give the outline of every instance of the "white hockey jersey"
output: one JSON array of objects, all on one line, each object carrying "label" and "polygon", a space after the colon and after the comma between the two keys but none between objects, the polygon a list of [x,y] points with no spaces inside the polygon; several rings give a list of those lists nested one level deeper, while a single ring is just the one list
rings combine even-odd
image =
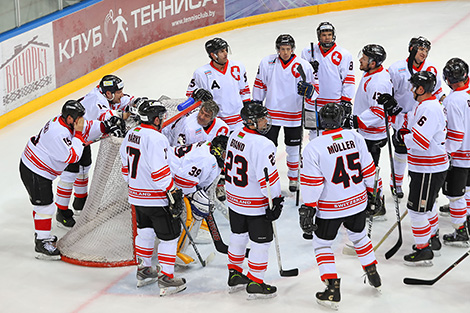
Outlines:
[{"label": "white hockey jersey", "polygon": [[[394,98],[398,101],[399,106],[403,108],[403,114],[412,111],[417,104],[411,91],[412,86],[409,80],[411,76],[408,67],[408,59],[404,60],[401,60],[394,63],[388,68],[392,81],[394,90]],[[413,73],[421,71],[428,71],[433,72],[436,76],[436,85],[433,93],[439,100],[444,94],[444,93],[441,87],[442,82],[441,77],[437,72],[436,67],[431,62],[426,59],[420,66],[419,68],[413,67]]]},{"label": "white hockey jersey", "polygon": [[227,61],[223,70],[221,72],[213,66],[212,62],[197,69],[194,73],[187,90],[186,96],[191,97],[194,90],[198,88],[202,88],[210,91],[213,96],[215,102],[219,105],[220,109],[218,116],[229,125],[230,129],[233,131],[237,124],[241,125],[242,120],[239,114],[243,106],[243,102],[250,100],[251,95],[247,80],[247,76],[245,68],[242,63],[234,61]]},{"label": "white hockey jersey", "polygon": [[40,131],[38,135],[30,138],[21,157],[24,164],[33,172],[47,179],[53,180],[62,173],[65,168],[70,164],[78,162],[82,155],[84,146],[83,145],[86,141],[93,140],[102,135],[101,123],[97,121],[85,121],[83,132],[76,132],[68,127],[63,119],[59,115],[48,121]]},{"label": "white hockey jersey", "polygon": [[103,121],[108,119],[112,116],[116,116],[120,114],[118,114],[117,110],[125,110],[126,106],[129,104],[133,97],[125,95],[121,98],[121,102],[116,104],[110,104],[106,98],[101,92],[98,85],[91,91],[81,99],[79,101],[84,107],[86,111],[84,117],[87,120],[98,120]]},{"label": "white hockey jersey", "polygon": [[[304,48],[301,55],[302,58],[310,62],[316,60],[319,64],[319,68],[316,74],[318,82],[319,94],[317,98],[317,104],[319,110],[324,104],[332,102],[337,103],[341,100],[350,101],[354,98],[355,92],[355,81],[354,68],[351,54],[345,49],[336,44],[326,52],[323,51],[318,43],[314,47],[314,58],[312,58],[311,47]],[[314,109],[309,107],[308,109]]]},{"label": "white hockey jersey", "polygon": [[463,87],[462,87],[450,92],[443,102],[447,116],[447,132],[446,149],[452,156],[452,165],[457,167],[470,168],[470,93],[469,80]]},{"label": "white hockey jersey", "polygon": [[275,163],[275,153],[276,149],[272,141],[254,131],[245,127],[232,133],[229,138],[225,162],[226,182],[225,186],[226,190],[227,200],[231,209],[240,214],[251,216],[255,216],[264,215],[268,204],[267,192],[264,168],[268,168],[270,187],[271,185],[271,196],[274,198],[281,195],[281,189],[279,175]]},{"label": "white hockey jersey", "polygon": [[[263,101],[271,116],[273,125],[279,126],[296,127],[301,125],[303,97],[297,94],[297,83],[302,80],[299,73],[296,69],[300,63],[306,75],[306,81],[317,86],[313,73],[313,69],[309,62],[294,55],[286,65],[282,62],[277,54],[272,54],[262,59],[259,65],[253,88],[253,100]],[[305,106],[309,105],[314,109],[314,101],[318,95],[317,91],[315,88],[311,99],[305,99]]]},{"label": "white hockey jersey", "polygon": [[122,173],[129,186],[129,195],[128,200],[130,204],[142,206],[168,206],[168,201],[166,192],[173,187],[173,180],[169,165],[168,154],[171,153],[169,144],[167,138],[150,125],[142,124],[128,131],[120,149],[120,153],[122,164]]},{"label": "white hockey jersey", "polygon": [[377,103],[377,99],[381,93],[385,93],[392,94],[393,92],[390,76],[387,71],[381,65],[380,68],[375,72],[371,74],[365,72],[360,82],[355,98],[353,109],[353,114],[358,117],[359,128],[358,131],[365,139],[372,140],[380,140],[386,138],[386,132],[383,106]]},{"label": "white hockey jersey", "polygon": [[446,131],[446,118],[444,112],[444,108],[434,95],[418,104],[416,108],[407,114],[408,126],[407,128],[411,130],[411,133],[405,135],[404,140],[408,153],[408,165],[409,171],[420,173],[434,173],[446,171],[448,168],[448,158],[445,147]]},{"label": "white hockey jersey", "polygon": [[209,187],[219,176],[221,171],[217,164],[216,158],[210,153],[210,142],[204,141],[203,142],[195,143],[190,145],[177,147],[172,148],[172,153],[170,153],[170,168],[174,178],[175,183],[186,195],[196,191],[196,186],[203,188]]},{"label": "white hockey jersey", "polygon": [[322,135],[310,141],[304,149],[300,180],[302,197],[305,204],[317,208],[316,216],[323,219],[332,219],[350,216],[362,211],[366,208],[368,199],[367,191],[373,192],[374,184],[374,178],[376,170],[372,157],[368,150],[364,139],[356,131],[339,129],[323,131]]}]

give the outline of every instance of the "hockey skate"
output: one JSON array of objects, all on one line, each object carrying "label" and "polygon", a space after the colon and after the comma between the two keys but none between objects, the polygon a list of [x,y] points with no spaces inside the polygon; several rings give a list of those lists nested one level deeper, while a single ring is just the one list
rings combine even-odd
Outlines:
[{"label": "hockey skate", "polygon": [[251,281],[246,285],[246,290],[248,294],[248,300],[262,299],[266,299],[273,298],[277,296],[277,287],[273,286],[264,283],[259,283],[252,281]]},{"label": "hockey skate", "polygon": [[160,296],[166,296],[174,294],[185,290],[186,288],[186,280],[183,278],[177,278],[175,277],[171,278],[168,276],[164,274],[163,274],[159,276],[158,281],[158,285],[160,289]]},{"label": "hockey skate", "polygon": [[65,229],[69,230],[70,229],[75,225],[75,221],[73,217],[73,211],[69,209],[65,210],[58,209],[56,215],[56,219],[58,222],[58,226]]},{"label": "hockey skate", "polygon": [[229,272],[228,281],[229,291],[228,289],[229,294],[233,293],[246,289],[246,285],[252,281],[245,275],[234,269],[230,269]]},{"label": "hockey skate", "polygon": [[[429,244],[433,252],[435,257],[437,257],[441,255],[440,250],[442,246],[442,245],[439,238],[439,230],[435,233],[437,234],[432,235],[429,241]],[[412,249],[416,251],[416,245],[414,245],[413,244]]]},{"label": "hockey skate", "polygon": [[371,286],[375,288],[379,291],[381,291],[380,286],[381,288],[381,280],[380,276],[377,271],[376,264],[372,264],[364,268],[368,281]]},{"label": "hockey skate", "polygon": [[289,191],[292,192],[297,192],[298,188],[298,184],[297,180],[289,180]]},{"label": "hockey skate", "polygon": [[439,207],[439,214],[442,216],[450,216],[450,209],[449,204],[445,204],[445,205]]},{"label": "hockey skate", "polygon": [[468,233],[467,232],[467,222],[464,222],[462,226],[458,229],[456,229],[453,233],[445,234],[444,233],[443,240],[444,244],[457,247],[464,247],[466,248],[470,246]]},{"label": "hockey skate", "polygon": [[139,259],[139,263],[137,269],[136,277],[137,279],[137,287],[142,287],[157,282],[159,275],[161,271],[161,267],[158,263],[155,267],[148,266],[144,266],[142,261],[143,260]]},{"label": "hockey skate", "polygon": [[339,303],[341,299],[340,292],[340,278],[335,279],[328,279],[324,281],[327,286],[323,292],[316,292],[317,303],[323,306],[328,307],[334,310],[338,310],[339,306]]},{"label": "hockey skate", "polygon": [[60,252],[56,247],[57,238],[58,237],[54,236],[44,239],[37,239],[37,234],[35,234],[35,251],[37,252],[36,259],[47,260],[60,260]]},{"label": "hockey skate", "polygon": [[434,256],[434,254],[430,246],[428,246],[422,249],[420,249],[416,248],[416,251],[404,256],[404,264],[410,266],[423,266],[427,267],[433,265],[432,260]]},{"label": "hockey skate", "polygon": [[72,205],[74,210],[75,215],[79,216],[83,209],[87,198],[87,196],[86,196],[82,198],[75,197]]}]

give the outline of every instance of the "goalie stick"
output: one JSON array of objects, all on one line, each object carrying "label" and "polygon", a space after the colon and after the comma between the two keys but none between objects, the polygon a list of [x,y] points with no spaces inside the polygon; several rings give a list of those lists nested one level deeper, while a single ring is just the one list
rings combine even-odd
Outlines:
[{"label": "goalie stick", "polygon": [[403,282],[408,285],[428,285],[430,286],[434,284],[438,281],[455,267],[467,257],[470,255],[470,250],[467,251],[467,252],[456,261],[440,274],[435,278],[430,280],[421,279],[413,278],[404,278]]},{"label": "goalie stick", "polygon": [[210,262],[214,259],[215,255],[213,252],[205,259],[203,259],[193,239],[191,234],[190,234],[189,230],[185,224],[185,222],[180,218],[178,218],[182,226],[186,233],[186,235],[195,252],[198,259],[203,267],[204,267]]},{"label": "goalie stick", "polygon": [[[298,268],[290,269],[285,271],[282,267],[280,251],[277,232],[276,228],[275,221],[272,221],[273,231],[274,235],[276,252],[278,265],[280,274],[280,276],[284,277],[288,277],[297,276],[298,274]],[[269,209],[272,209],[272,200],[270,186],[268,169],[265,166],[264,171],[268,196],[268,201]]]}]

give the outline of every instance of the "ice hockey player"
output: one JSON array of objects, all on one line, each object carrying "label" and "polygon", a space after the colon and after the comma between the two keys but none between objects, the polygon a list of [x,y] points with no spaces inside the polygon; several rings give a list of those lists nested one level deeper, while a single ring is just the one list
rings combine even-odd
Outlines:
[{"label": "ice hockey player", "polygon": [[[308,61],[296,56],[294,52],[295,48],[295,42],[293,37],[288,34],[280,34],[275,41],[275,48],[277,53],[266,56],[260,62],[253,89],[253,100],[258,101],[265,101],[265,105],[272,119],[273,125],[266,135],[277,147],[279,134],[281,127],[284,129],[284,140],[286,147],[287,156],[286,158],[288,170],[287,174],[289,181],[289,190],[296,193],[298,186],[299,148],[303,130],[301,124],[304,97],[306,103],[314,104],[317,93],[314,88],[315,83],[312,68]],[[304,83],[297,69],[300,63],[306,75],[306,80]]]},{"label": "ice hockey player", "polygon": [[[166,137],[159,132],[166,116],[166,108],[160,102],[153,100],[146,100],[139,107],[139,115],[141,119],[141,125],[129,130],[120,148],[123,175],[129,186],[129,203],[135,207],[137,226],[137,235],[135,239],[136,252],[139,262],[137,270],[137,286],[143,286],[158,281],[161,296],[179,292],[186,288],[186,279],[174,277],[174,268],[178,238],[181,232],[180,216],[183,209],[183,200],[182,191],[176,188],[173,180],[168,161],[168,155],[171,149]],[[151,261],[156,235],[160,241],[158,248],[158,261],[160,266],[152,267]]]},{"label": "ice hockey player", "polygon": [[452,225],[456,230],[452,233],[443,235],[443,241],[445,244],[468,247],[469,243],[469,237],[468,230],[470,218],[469,204],[470,202],[470,159],[467,154],[470,149],[470,91],[468,74],[469,70],[468,64],[460,58],[452,58],[446,64],[443,70],[443,74],[445,81],[453,91],[444,99],[443,104],[446,110],[447,116],[447,132],[446,149],[447,153],[451,155],[451,166],[447,173],[446,180],[443,189],[443,193],[448,197],[449,201],[450,213]]},{"label": "ice hockey player", "polygon": [[439,191],[444,183],[449,163],[445,147],[446,131],[446,118],[443,107],[433,93],[436,85],[436,76],[431,71],[420,71],[411,76],[410,81],[414,98],[418,105],[414,110],[408,112],[404,123],[398,119],[396,125],[403,125],[396,133],[396,141],[404,143],[408,150],[408,164],[410,181],[407,207],[411,222],[412,231],[415,242],[414,252],[404,256],[405,264],[412,266],[431,266],[434,255],[433,250],[439,251],[441,245],[437,236],[438,228],[438,220],[436,199]]},{"label": "ice hockey player", "polygon": [[[56,201],[57,211],[56,218],[60,226],[69,229],[75,225],[74,212],[69,207],[70,198],[74,189],[74,200],[72,205],[76,213],[79,214],[83,208],[88,194],[88,189],[89,171],[92,163],[91,146],[86,146],[81,158],[75,163],[71,164],[65,169],[61,175],[57,186]],[[105,75],[101,80],[98,86],[85,96],[79,100],[85,109],[84,120],[106,120],[114,116],[115,120],[125,119],[130,115],[123,111],[131,101],[131,97],[123,93],[124,84],[120,78],[114,75]],[[123,121],[121,120],[121,127],[123,131],[125,126]]]},{"label": "ice hockey player", "polygon": [[[228,263],[229,275],[228,280],[229,292],[234,292],[245,288],[248,294],[248,299],[269,298],[277,296],[277,287],[264,283],[264,275],[268,266],[269,247],[273,239],[273,230],[272,221],[278,219],[282,210],[284,198],[281,194],[279,175],[275,163],[275,145],[264,136],[268,131],[271,125],[270,116],[267,109],[261,103],[251,102],[245,103],[240,113],[245,126],[231,134],[228,141],[227,155],[225,159],[227,200],[229,208],[229,217],[231,233],[228,251]],[[269,210],[264,167],[268,169],[273,205],[273,209]],[[246,277],[243,273],[243,264],[245,257],[245,251],[249,241],[251,248],[248,259],[248,272]]]},{"label": "ice hockey player", "polygon": [[304,203],[299,209],[300,225],[303,231],[307,233],[313,232],[313,246],[320,273],[320,278],[326,285],[325,291],[316,293],[317,302],[322,305],[337,309],[341,300],[340,289],[340,279],[337,273],[332,245],[341,225],[345,226],[348,237],[352,242],[357,253],[359,260],[371,286],[377,288],[381,287],[381,280],[376,267],[377,262],[371,241],[366,232],[366,213],[368,194],[373,192],[376,167],[363,137],[353,130],[344,130],[340,127],[343,123],[343,110],[338,103],[328,103],[322,107],[319,113],[320,126],[324,129],[321,136],[314,139],[308,143],[304,150],[301,172],[301,187]]},{"label": "ice hockey player", "polygon": [[[344,107],[345,111],[350,113],[352,109],[351,101],[354,97],[355,93],[355,81],[354,68],[351,54],[345,49],[337,45],[336,40],[336,32],[335,28],[331,23],[326,21],[319,24],[316,30],[318,44],[305,47],[302,51],[301,56],[312,64],[318,82],[319,94],[316,100],[317,110],[327,103],[333,102],[338,103]],[[306,102],[306,110],[315,112],[315,107]],[[310,139],[316,138],[316,130],[310,130]]]},{"label": "ice hockey player", "polygon": [[86,109],[77,101],[69,99],[62,107],[61,114],[49,120],[36,136],[30,138],[21,157],[19,170],[22,181],[29,195],[33,208],[33,215],[35,231],[35,249],[38,259],[60,259],[60,253],[56,246],[57,237],[51,235],[52,223],[52,217],[56,209],[53,197],[52,181],[70,164],[77,162],[82,155],[84,148],[83,143],[89,140],[93,140],[105,133],[118,131],[119,127],[114,124],[117,120],[111,119],[103,122],[97,121],[86,121],[83,117]]},{"label": "ice hockey player", "polygon": [[[409,57],[393,63],[388,69],[392,80],[394,92],[394,97],[405,114],[413,110],[417,105],[412,92],[409,80],[412,74],[421,71],[432,71],[436,76],[436,85],[433,92],[437,99],[441,101],[446,97],[441,87],[441,79],[437,72],[436,67],[431,63],[427,57],[431,49],[431,42],[424,37],[418,36],[411,39],[408,46]],[[395,177],[397,190],[396,193],[399,198],[403,198],[404,194],[402,188],[403,180],[406,168],[407,160],[407,149],[403,144],[393,140],[394,150],[395,150],[393,159],[394,163]],[[400,128],[393,123],[394,133]],[[393,185],[391,180],[390,185],[393,193]],[[396,139],[396,136],[391,137]]]},{"label": "ice hockey player", "polygon": [[242,63],[228,59],[229,49],[228,43],[223,38],[213,38],[205,43],[205,49],[211,61],[207,64],[197,69],[194,73],[187,90],[186,96],[191,97],[194,91],[199,88],[207,90],[213,95],[213,99],[220,107],[219,117],[230,127],[230,132],[242,126],[241,119],[239,114],[244,102],[250,100],[251,95],[247,80],[247,76],[245,67]]}]

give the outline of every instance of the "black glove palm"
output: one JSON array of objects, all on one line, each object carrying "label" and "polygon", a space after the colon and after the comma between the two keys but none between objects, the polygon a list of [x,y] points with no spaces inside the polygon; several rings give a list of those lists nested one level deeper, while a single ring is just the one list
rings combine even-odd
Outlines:
[{"label": "black glove palm", "polygon": [[125,123],[123,119],[119,117],[115,116],[113,116],[109,118],[109,119],[102,122],[104,127],[104,133],[109,134],[111,134],[117,137],[124,137],[125,133]]},{"label": "black glove palm", "polygon": [[302,205],[299,209],[299,215],[300,221],[299,219],[300,226],[305,233],[309,233],[310,234],[316,230],[318,225],[314,224],[313,218],[316,212],[316,208],[305,205]]},{"label": "black glove palm", "polygon": [[213,98],[212,94],[208,91],[204,89],[200,88],[198,88],[193,92],[192,96],[195,101],[205,101],[212,100]]},{"label": "black glove palm", "polygon": [[177,189],[175,187],[172,191],[167,191],[167,197],[169,201],[169,211],[173,218],[178,218],[181,214],[183,211],[184,202],[183,199],[183,194],[181,189]]},{"label": "black glove palm", "polygon": [[402,110],[402,108],[398,106],[397,102],[392,95],[388,94],[389,93],[384,93],[379,96],[377,100],[378,103],[384,106],[384,110],[386,110],[388,115],[393,116],[398,115]]},{"label": "black glove palm", "polygon": [[282,210],[284,202],[284,196],[280,196],[273,199],[272,200],[273,205],[271,209],[269,208],[266,209],[266,218],[271,221],[275,221],[276,220],[280,217]]}]

